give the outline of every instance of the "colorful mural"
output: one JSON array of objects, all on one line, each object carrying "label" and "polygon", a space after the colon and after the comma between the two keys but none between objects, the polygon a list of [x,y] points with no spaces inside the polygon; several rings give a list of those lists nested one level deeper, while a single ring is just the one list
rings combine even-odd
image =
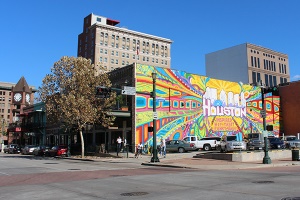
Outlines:
[{"label": "colorful mural", "polygon": [[[135,143],[152,144],[152,132],[148,132],[148,127],[153,125],[153,99],[147,94],[153,91],[153,85],[152,72],[156,72],[156,109],[158,116],[156,122],[157,132],[157,141],[161,138],[172,139],[181,139],[189,135],[195,135],[201,137],[221,136],[225,134],[230,135],[234,135],[238,133],[245,135],[252,132],[263,132],[263,120],[260,114],[262,109],[261,94],[261,90],[259,87],[221,80],[213,79],[207,77],[176,70],[169,69],[137,64],[136,69],[136,139]],[[279,97],[270,95],[265,97],[266,115],[266,124],[273,125],[274,129],[269,135],[279,135]]]}]

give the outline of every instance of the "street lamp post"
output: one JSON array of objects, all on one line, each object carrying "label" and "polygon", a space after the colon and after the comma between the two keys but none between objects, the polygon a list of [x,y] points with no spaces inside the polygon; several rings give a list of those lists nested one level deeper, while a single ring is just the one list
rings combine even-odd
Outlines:
[{"label": "street lamp post", "polygon": [[[153,117],[153,157],[151,158],[151,162],[160,162],[158,157],[157,154],[156,133],[156,119],[157,118]],[[152,73],[153,85],[153,90],[152,94],[153,102],[153,113],[157,112],[156,111],[156,73],[154,72]]]},{"label": "street lamp post", "polygon": [[261,113],[263,120],[263,130],[264,134],[263,132],[264,138],[264,153],[263,164],[271,164],[271,160],[268,154],[268,141],[267,141],[268,139],[266,133],[265,135],[266,127],[266,112],[264,98],[264,88],[261,80],[260,84],[262,99],[261,97],[262,103],[262,113]]}]

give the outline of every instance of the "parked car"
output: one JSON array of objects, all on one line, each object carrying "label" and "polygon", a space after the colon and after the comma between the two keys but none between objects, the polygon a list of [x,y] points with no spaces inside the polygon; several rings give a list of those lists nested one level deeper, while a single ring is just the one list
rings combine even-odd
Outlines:
[{"label": "parked car", "polygon": [[12,144],[8,145],[8,153],[10,154],[21,153],[21,149],[19,145],[17,144]]},{"label": "parked car", "polygon": [[188,151],[193,151],[197,150],[197,149],[194,143],[189,143],[184,140],[168,140],[170,141],[166,141],[166,150],[170,152],[177,152],[182,153]]},{"label": "parked car", "polygon": [[4,145],[3,150],[4,153],[8,153],[9,152],[8,147],[8,145]]},{"label": "parked car", "polygon": [[286,148],[285,145],[284,141],[279,138],[275,137],[269,137],[268,139],[270,143],[270,148],[273,149],[284,149]]},{"label": "parked car", "polygon": [[247,149],[247,145],[245,141],[237,141],[237,137],[235,136],[224,136],[221,138],[220,145],[220,152],[229,152],[239,150],[245,150]]},{"label": "parked car", "polygon": [[300,146],[300,140],[297,140],[299,139],[295,136],[286,136],[282,137],[282,138],[285,144],[286,148],[291,149],[295,148],[299,148]]},{"label": "parked car", "polygon": [[264,148],[264,138],[262,134],[260,133],[249,133],[247,136],[247,150],[263,150]]},{"label": "parked car", "polygon": [[46,152],[45,151],[45,156],[66,156],[67,154],[67,150],[68,150],[66,145],[56,145],[58,146],[54,146]]},{"label": "parked car", "polygon": [[217,145],[218,146],[220,139],[219,137],[209,137],[201,138],[197,136],[186,136],[183,140],[189,143],[191,143],[195,144],[197,150],[199,149],[203,149],[204,151],[208,151],[212,149],[216,149]]},{"label": "parked car", "polygon": [[31,154],[32,155],[35,148],[36,150],[37,146],[35,145],[26,145],[22,150],[22,154],[26,155]]},{"label": "parked car", "polygon": [[43,146],[38,146],[34,149],[33,154],[33,155],[38,156],[45,156],[50,149],[51,149],[50,146],[41,145]]}]

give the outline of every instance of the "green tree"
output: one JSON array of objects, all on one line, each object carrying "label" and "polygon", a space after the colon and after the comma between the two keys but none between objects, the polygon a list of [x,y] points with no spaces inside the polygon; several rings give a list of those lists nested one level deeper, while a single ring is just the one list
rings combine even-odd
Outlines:
[{"label": "green tree", "polygon": [[42,86],[40,87],[38,91],[41,101],[45,102],[47,118],[47,123],[56,124],[60,127],[63,125],[70,128],[75,125],[77,127],[80,134],[82,151],[82,157],[84,157],[84,142],[82,130],[86,124],[102,124],[105,128],[114,121],[114,118],[107,115],[111,108],[115,103],[116,94],[112,93],[108,98],[96,98],[96,86],[100,86],[111,87],[111,83],[105,70],[100,65],[100,69],[96,69],[90,60],[81,57],[77,58],[73,57],[62,57],[59,61],[55,62],[53,67],[51,69],[51,74],[47,74],[43,80]]}]

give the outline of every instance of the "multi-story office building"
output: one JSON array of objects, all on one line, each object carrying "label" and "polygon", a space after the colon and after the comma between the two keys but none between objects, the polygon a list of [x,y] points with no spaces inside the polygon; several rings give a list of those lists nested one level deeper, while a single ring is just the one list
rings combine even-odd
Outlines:
[{"label": "multi-story office building", "polygon": [[252,84],[256,84],[261,80],[267,86],[274,86],[283,83],[289,82],[290,78],[288,56],[287,54],[282,53],[260,46],[248,43],[244,43],[239,45],[214,52],[205,55],[206,76],[213,78],[232,81]]},{"label": "multi-story office building", "polygon": [[[5,124],[9,124],[10,116],[11,112],[10,111],[10,106],[12,99],[11,100],[12,87],[16,85],[12,83],[2,82],[0,82],[0,118],[3,119],[4,119]],[[3,122],[4,121],[0,122],[3,123]]]},{"label": "multi-story office building", "polygon": [[[33,86],[29,87],[24,77],[21,77],[17,84],[10,83],[4,82],[0,82],[0,117],[3,128],[4,129],[0,131],[6,132],[7,128],[9,128],[9,124],[13,123],[19,120],[19,117],[22,112],[23,108],[29,105],[32,105],[34,101],[34,94],[36,91]],[[1,132],[1,140],[7,140],[7,137],[2,137],[3,132],[2,134]]]},{"label": "multi-story office building", "polygon": [[84,57],[92,60],[95,65],[101,65],[108,71],[134,63],[146,64],[161,67],[170,68],[171,57],[170,52],[172,41],[168,39],[139,32],[116,26],[121,22],[104,17],[92,14],[91,14],[84,18],[83,31],[78,37],[78,57]]}]

